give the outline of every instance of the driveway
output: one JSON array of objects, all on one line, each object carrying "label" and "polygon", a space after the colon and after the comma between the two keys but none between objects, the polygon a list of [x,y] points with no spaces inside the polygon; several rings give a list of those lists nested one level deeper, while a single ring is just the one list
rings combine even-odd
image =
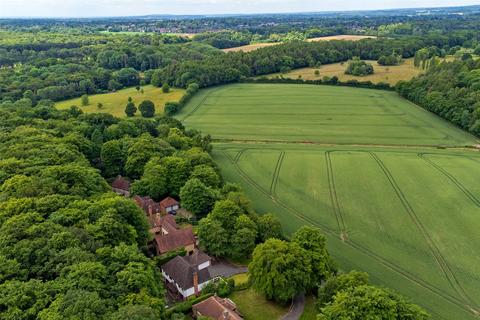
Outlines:
[{"label": "driveway", "polygon": [[232,264],[225,260],[218,260],[210,266],[209,270],[212,277],[218,277],[218,276],[226,278],[230,277],[237,274],[246,273],[248,272],[248,268],[245,266],[241,266]]},{"label": "driveway", "polygon": [[293,299],[292,304],[290,308],[288,313],[281,318],[281,320],[299,320],[302,315],[304,310],[305,304],[305,296],[302,292],[301,294],[299,294]]}]

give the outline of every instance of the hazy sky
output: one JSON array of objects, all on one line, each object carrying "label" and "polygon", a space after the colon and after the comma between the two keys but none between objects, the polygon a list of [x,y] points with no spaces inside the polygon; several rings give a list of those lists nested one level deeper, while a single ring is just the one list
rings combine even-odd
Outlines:
[{"label": "hazy sky", "polygon": [[480,0],[342,0],[228,0],[0,0],[0,17],[25,17],[29,16],[54,17],[77,17],[138,15],[157,14],[209,14],[232,13],[262,13],[285,12],[326,11],[339,10],[378,9],[393,8],[450,6],[480,4]]}]

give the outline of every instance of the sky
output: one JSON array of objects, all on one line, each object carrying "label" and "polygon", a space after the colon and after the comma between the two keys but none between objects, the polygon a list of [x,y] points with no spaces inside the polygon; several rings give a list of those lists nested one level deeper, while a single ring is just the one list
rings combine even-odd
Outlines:
[{"label": "sky", "polygon": [[0,17],[87,17],[126,16],[160,14],[181,14],[185,15],[196,14],[229,14],[262,13],[309,12],[347,10],[366,10],[379,9],[450,6],[469,5],[480,4],[480,0],[331,0],[327,1],[317,0],[0,0]]}]

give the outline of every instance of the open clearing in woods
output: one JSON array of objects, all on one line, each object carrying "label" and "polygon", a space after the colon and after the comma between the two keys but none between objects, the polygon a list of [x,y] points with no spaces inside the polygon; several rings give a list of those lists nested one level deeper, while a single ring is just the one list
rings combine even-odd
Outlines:
[{"label": "open clearing in woods", "polygon": [[[335,36],[330,36],[313,38],[306,40],[309,42],[327,41],[336,40],[357,41],[368,38],[377,38],[373,36],[351,35],[337,35]],[[256,43],[238,47],[224,49],[221,51],[228,52],[238,52],[236,51],[248,52],[256,50],[260,48],[281,44],[283,42],[278,42],[276,43]]]},{"label": "open clearing in woods", "polygon": [[[384,66],[380,65],[375,61],[366,60],[366,62],[371,64],[374,68],[374,74],[363,76],[346,75],[345,72],[349,62],[322,65],[318,68],[305,68],[297,69],[284,73],[277,73],[266,76],[269,78],[273,78],[280,77],[293,79],[318,80],[326,76],[330,77],[337,76],[341,82],[345,82],[350,80],[365,81],[370,81],[374,83],[384,82],[393,85],[397,84],[400,80],[409,80],[423,72],[422,68],[416,68],[413,63],[413,58],[403,60],[403,63],[397,66]],[[319,71],[319,75],[314,74],[317,69]]]},{"label": "open clearing in woods", "polygon": [[[135,87],[128,88],[105,94],[97,94],[89,96],[89,106],[81,106],[81,98],[77,98],[58,102],[54,105],[59,109],[67,109],[73,105],[81,108],[86,113],[109,113],[117,117],[126,117],[125,112],[125,108],[129,97],[132,97],[134,103],[136,104],[137,108],[142,101],[147,100],[154,102],[156,109],[156,114],[162,114],[164,109],[165,103],[172,101],[179,101],[184,93],[184,89],[173,89],[168,93],[163,93],[161,88],[159,88],[149,85],[142,87],[143,93],[137,91]],[[103,106],[100,110],[97,106],[98,103],[102,103]],[[141,114],[137,111],[137,116]]]},{"label": "open clearing in woods", "polygon": [[406,101],[393,92],[343,87],[299,85],[239,84],[203,90],[177,116],[190,128],[199,129],[217,139],[213,154],[226,179],[241,184],[259,212],[273,212],[280,218],[287,233],[291,233],[303,225],[318,226],[326,234],[330,250],[343,268],[368,271],[375,282],[395,289],[427,308],[435,319],[478,319],[474,314],[480,310],[480,259],[477,252],[480,242],[480,152],[461,147],[479,143],[475,138],[433,115]]}]

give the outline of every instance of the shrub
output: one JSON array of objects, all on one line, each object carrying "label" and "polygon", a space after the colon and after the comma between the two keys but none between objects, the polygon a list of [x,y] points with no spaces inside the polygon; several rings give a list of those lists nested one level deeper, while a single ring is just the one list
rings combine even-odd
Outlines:
[{"label": "shrub", "polygon": [[354,57],[349,63],[346,70],[345,69],[345,74],[347,74],[357,76],[364,76],[375,73],[372,65],[367,63],[366,62],[361,60],[357,57]]}]

